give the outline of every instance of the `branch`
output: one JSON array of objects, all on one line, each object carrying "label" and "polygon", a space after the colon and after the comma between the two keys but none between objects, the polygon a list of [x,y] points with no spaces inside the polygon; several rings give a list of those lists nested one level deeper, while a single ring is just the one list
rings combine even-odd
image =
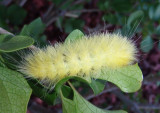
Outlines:
[{"label": "branch", "polygon": [[46,18],[52,10],[53,10],[54,6],[55,5],[51,4],[48,9],[44,14],[42,17],[42,18]]},{"label": "branch", "polygon": [[138,105],[139,109],[150,110],[160,110],[160,105],[153,105],[147,104],[149,105]]},{"label": "branch", "polygon": [[1,4],[7,6],[13,1],[11,0],[2,0],[0,3]]},{"label": "branch", "polygon": [[71,4],[73,5],[77,5],[82,3],[86,1],[84,0],[79,0],[75,1]]},{"label": "branch", "polygon": [[66,0],[64,1],[57,6],[53,6],[55,5],[52,3],[46,12],[43,16],[42,18],[44,23],[47,25],[45,26],[48,26],[57,20],[60,16],[64,16],[64,14],[63,13],[67,11],[60,11],[59,8],[66,4],[68,1]]},{"label": "branch", "polygon": [[148,75],[148,76],[144,78],[143,83],[144,84],[150,84],[154,82],[154,83],[158,83],[156,82],[160,81],[160,76],[154,75]]},{"label": "branch", "polygon": [[[0,34],[6,34],[14,36],[16,36],[12,33],[11,33],[4,29],[0,27]],[[32,49],[36,49],[37,48],[33,45],[32,45],[29,47],[27,48],[34,50]]]},{"label": "branch", "polygon": [[142,113],[139,108],[137,104],[137,103],[134,102],[125,96],[124,94],[117,90],[118,91],[111,91],[122,101],[134,112],[138,113]]},{"label": "branch", "polygon": [[111,92],[118,89],[117,87],[109,87],[111,88],[107,88],[103,90],[100,94],[96,95],[93,94],[86,97],[87,100],[90,100],[91,99],[99,96],[106,93]]},{"label": "branch", "polygon": [[14,34],[9,32],[6,30],[0,27],[0,34],[8,34],[14,36]]},{"label": "branch", "polygon": [[68,17],[77,18],[78,18],[78,15],[68,12],[66,12],[64,16]]},{"label": "branch", "polygon": [[23,7],[27,1],[28,0],[20,0],[19,2],[19,6]]},{"label": "branch", "polygon": [[81,9],[83,10],[79,10],[69,11],[72,13],[86,13],[99,12],[101,10],[97,9]]},{"label": "branch", "polygon": [[57,109],[59,108],[55,109],[51,109],[44,107],[43,106],[38,104],[35,102],[30,101],[32,102],[31,105],[27,108],[33,113],[62,113],[60,112],[61,110],[62,109]]},{"label": "branch", "polygon": [[[56,21],[58,21],[56,20],[60,17],[65,17],[65,16],[67,17],[76,18],[80,17],[75,13],[84,13],[97,12],[101,10],[95,9],[86,9],[80,10],[68,11],[68,7],[69,8],[68,6],[65,10],[60,10],[59,8],[65,5],[68,1],[66,1],[68,0],[64,1],[57,6],[54,6],[53,2],[49,7],[47,11],[46,11],[42,17],[43,22],[47,25],[45,26],[48,26]],[[81,3],[86,2],[83,0],[78,0],[73,2],[69,5],[74,6]]]}]

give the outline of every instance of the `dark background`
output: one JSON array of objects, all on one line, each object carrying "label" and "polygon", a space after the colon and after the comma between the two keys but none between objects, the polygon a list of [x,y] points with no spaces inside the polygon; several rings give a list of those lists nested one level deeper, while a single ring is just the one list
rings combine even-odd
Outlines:
[{"label": "dark background", "polygon": [[[115,86],[109,83],[107,83],[104,91],[100,94],[96,96],[92,93],[91,89],[83,84],[78,82],[76,83],[77,89],[85,98],[95,105],[104,109],[123,109],[131,113],[160,113],[160,49],[160,45],[159,41],[160,37],[160,1],[156,0],[0,0],[0,27],[1,27],[15,34],[20,33],[24,25],[29,24],[39,17],[41,16],[42,22],[38,21],[31,26],[37,26],[32,29],[33,33],[25,34],[37,39],[36,44],[39,46],[43,46],[47,43],[55,44],[57,42],[63,42],[68,34],[75,29],[79,29],[88,35],[96,32],[121,32],[121,34],[133,39],[135,42],[139,50],[138,56],[138,60],[139,65],[143,72],[144,78],[143,84],[141,89],[137,92],[130,94],[123,93]],[[47,104],[40,99],[32,95],[31,99],[29,103],[27,113],[61,113],[61,103],[54,106],[51,106]]]}]

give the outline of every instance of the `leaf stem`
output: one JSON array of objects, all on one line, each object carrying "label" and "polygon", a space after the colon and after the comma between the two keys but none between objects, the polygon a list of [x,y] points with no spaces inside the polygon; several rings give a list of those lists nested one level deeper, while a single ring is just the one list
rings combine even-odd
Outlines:
[{"label": "leaf stem", "polygon": [[70,81],[67,81],[67,82],[72,89],[76,90],[73,85],[72,85]]},{"label": "leaf stem", "polygon": [[60,90],[60,94],[61,100],[63,98],[63,94],[61,88]]},{"label": "leaf stem", "polygon": [[6,30],[0,27],[0,34],[8,34],[14,36],[14,34],[9,32]]}]

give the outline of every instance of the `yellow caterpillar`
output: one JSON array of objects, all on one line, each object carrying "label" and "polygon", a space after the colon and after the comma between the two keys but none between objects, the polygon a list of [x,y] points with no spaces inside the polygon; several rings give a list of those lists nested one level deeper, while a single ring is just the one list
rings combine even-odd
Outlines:
[{"label": "yellow caterpillar", "polygon": [[29,54],[25,56],[24,55],[24,60],[22,61],[18,67],[20,72],[24,73],[30,77],[35,78],[41,80],[46,80],[52,83],[55,83],[67,76],[80,76],[85,78],[86,77],[92,77],[96,78],[99,72],[104,68],[109,68],[113,69],[124,66],[132,64],[136,59],[137,48],[135,46],[133,42],[126,37],[124,37],[118,34],[112,34],[106,33],[104,34],[97,34],[90,36],[85,36],[80,39],[67,43],[58,43],[54,46],[50,45],[42,49],[38,48],[39,49],[34,50]]}]

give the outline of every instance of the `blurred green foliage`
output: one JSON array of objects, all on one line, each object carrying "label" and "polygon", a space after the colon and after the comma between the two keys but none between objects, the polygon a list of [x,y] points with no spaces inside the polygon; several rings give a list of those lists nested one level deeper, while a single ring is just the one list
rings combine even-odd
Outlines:
[{"label": "blurred green foliage", "polygon": [[[152,2],[152,0],[131,0],[125,1],[127,0],[100,0],[97,4],[98,8],[103,12],[103,16],[102,19],[110,24],[121,26],[121,28],[116,30],[121,32],[121,34],[126,36],[131,37],[136,33],[142,34],[143,39],[140,47],[143,52],[149,52],[153,47],[153,42],[154,44],[153,38],[159,39],[160,33],[160,24],[159,26],[160,20],[160,5],[159,1],[156,1]],[[27,35],[34,37],[40,45],[45,45],[46,41],[46,37],[43,33],[46,28],[45,24],[47,24],[41,20],[36,19],[28,25],[25,25],[21,31],[19,30],[19,26],[22,25],[27,14],[27,11],[23,8],[16,4],[12,4],[8,6],[0,5],[0,26],[10,31],[10,29],[11,24],[13,28],[12,31],[14,32],[18,32],[20,31],[20,34]],[[77,1],[71,0],[48,0],[53,3],[54,7],[54,9],[58,10],[59,14],[56,19],[55,24],[61,31],[63,30],[67,33],[69,33],[75,29],[80,29],[81,31],[84,25],[85,25],[84,21],[79,18],[76,17],[79,17],[82,12],[80,11],[84,9],[84,5],[85,3],[89,3],[92,1],[88,0],[86,1],[81,3],[77,3]],[[72,16],[65,16],[66,12],[68,13],[68,12],[72,14]],[[145,39],[146,37],[150,37],[150,39]],[[160,48],[160,44],[158,44],[159,49]],[[145,49],[143,48],[146,47]]]},{"label": "blurred green foliage", "polygon": [[[83,3],[79,4],[75,2],[75,0],[51,0],[55,6],[56,7],[59,9],[63,16],[63,13],[70,12],[75,16],[79,17],[81,13],[80,11],[79,13],[78,10],[80,10],[84,9],[84,3],[88,2],[91,0],[87,0]],[[68,33],[69,33],[75,29],[80,29],[81,31],[84,25],[84,21],[80,20],[82,19],[74,18],[65,18],[62,16],[58,18],[56,22],[56,26],[61,29],[63,27],[65,32]],[[73,12],[71,11],[76,11],[78,12],[74,12],[76,13]]]},{"label": "blurred green foliage", "polygon": [[43,46],[47,44],[47,38],[45,34],[44,36],[44,31],[46,27],[44,23],[42,22],[41,18],[36,18],[38,19],[33,20],[30,24],[26,25],[25,24],[21,30],[20,35],[26,36],[30,36],[35,39],[37,45],[38,44],[39,46]]},{"label": "blurred green foliage", "polygon": [[11,24],[17,26],[15,25],[19,25],[22,24],[27,14],[27,11],[23,8],[15,4],[11,5],[7,7],[3,5],[0,5],[0,26],[4,28],[8,29],[8,24]]},{"label": "blurred green foliage", "polygon": [[156,34],[156,39],[160,39],[159,37],[160,35],[160,2],[157,0],[154,1],[150,0],[106,0],[102,0],[98,2],[98,6],[100,10],[104,12],[104,13],[103,17],[106,22],[116,25],[118,25],[122,26],[122,34],[126,35],[130,37],[136,32],[142,34],[142,38],[143,38],[141,45],[141,50],[144,52],[149,52],[153,47],[153,38]]}]

